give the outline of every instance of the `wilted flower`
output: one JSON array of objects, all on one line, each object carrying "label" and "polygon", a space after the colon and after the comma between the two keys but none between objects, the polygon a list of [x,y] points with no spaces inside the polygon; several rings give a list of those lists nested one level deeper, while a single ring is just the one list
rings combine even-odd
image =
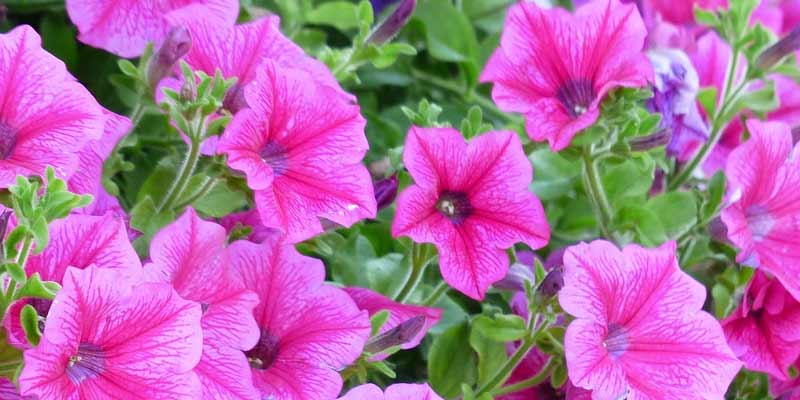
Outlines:
[{"label": "wilted flower", "polygon": [[[700,113],[696,100],[699,89],[699,79],[688,56],[679,50],[670,49],[668,50],[653,50],[647,53],[655,69],[654,96],[647,104],[650,111],[657,112],[662,115],[659,131],[649,137],[651,141],[658,142],[667,141],[667,151],[681,161],[687,160],[694,152],[708,138],[708,129]],[[632,141],[631,147],[643,143]]]}]

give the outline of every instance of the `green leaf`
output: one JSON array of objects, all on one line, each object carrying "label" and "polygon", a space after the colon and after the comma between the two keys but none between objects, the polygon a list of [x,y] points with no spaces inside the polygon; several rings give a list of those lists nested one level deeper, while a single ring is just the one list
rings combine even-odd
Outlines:
[{"label": "green leaf", "polygon": [[724,174],[722,171],[718,171],[711,179],[708,184],[708,190],[707,188],[708,198],[701,208],[701,218],[705,221],[709,221],[714,218],[721,208],[725,192],[726,179]]},{"label": "green leaf", "polygon": [[371,337],[377,335],[381,329],[388,319],[390,315],[390,311],[386,310],[381,310],[370,317],[371,329]]},{"label": "green leaf", "polygon": [[16,259],[18,252],[18,247],[29,233],[29,229],[23,225],[18,225],[8,236],[4,242],[4,253],[7,258],[12,259]]},{"label": "green leaf", "polygon": [[25,283],[27,279],[26,273],[20,265],[16,263],[9,263],[5,264],[5,268],[11,278],[18,283]]},{"label": "green leaf", "polygon": [[668,192],[655,197],[649,200],[647,204],[647,208],[658,216],[667,237],[674,239],[689,231],[697,222],[697,209],[696,198],[694,194],[690,192]]},{"label": "green leaf", "polygon": [[48,223],[44,216],[40,216],[31,224],[30,228],[36,244],[34,250],[34,254],[39,254],[43,252],[47,246],[49,241]]},{"label": "green leaf", "polygon": [[706,87],[701,89],[698,93],[697,97],[698,101],[701,105],[705,111],[706,115],[713,115],[715,111],[717,99],[717,94],[718,92],[716,87]]},{"label": "green leaf", "polygon": [[16,378],[23,361],[22,356],[22,352],[18,349],[8,344],[7,335],[4,329],[0,329],[0,375],[8,378],[12,380]]},{"label": "green leaf", "polygon": [[553,388],[558,389],[562,387],[566,383],[567,379],[567,369],[565,364],[562,362],[560,362],[553,371],[551,378],[551,384]]},{"label": "green leaf", "polygon": [[68,66],[69,70],[75,70],[79,63],[76,38],[76,28],[61,14],[45,14],[41,20],[38,30],[42,38],[42,47],[63,61]]},{"label": "green leaf", "polygon": [[622,200],[626,198],[638,198],[643,199],[647,194],[652,186],[654,176],[655,164],[654,160],[645,153],[639,158],[631,158],[620,164],[609,167],[604,174],[602,178],[603,184],[610,202],[615,208],[623,204]]},{"label": "green leaf", "polygon": [[452,398],[461,394],[461,383],[472,385],[476,383],[478,372],[476,367],[477,361],[477,355],[471,348],[469,341],[469,325],[465,322],[450,328],[434,340],[429,353],[428,366],[429,380],[432,387],[438,394],[446,398]]},{"label": "green leaf", "polygon": [[[206,195],[192,203],[192,206],[199,212],[209,217],[220,218],[247,206],[249,194],[240,190],[228,181],[218,181],[210,191]],[[205,179],[209,179],[204,176],[198,175]],[[191,189],[186,191],[191,192]]]},{"label": "green leaf", "polygon": [[359,23],[358,5],[347,1],[333,1],[322,4],[310,12],[306,17],[307,21],[312,24],[327,25],[332,26],[342,31],[344,31],[358,27]]},{"label": "green leaf", "polygon": [[489,339],[473,326],[473,328],[470,333],[469,342],[471,347],[476,353],[478,357],[478,385],[482,384],[488,381],[507,360],[506,345],[504,343]]},{"label": "green leaf", "polygon": [[39,328],[39,316],[35,308],[30,304],[26,304],[20,312],[21,324],[24,330],[27,341],[33,346],[37,346],[40,342],[42,333]]},{"label": "green leaf", "polygon": [[667,236],[658,215],[652,211],[642,206],[634,205],[629,205],[622,208],[618,213],[615,221],[618,226],[636,232],[638,239],[637,241],[646,246],[654,246],[659,245],[667,240]]},{"label": "green leaf", "polygon": [[140,256],[145,256],[149,250],[149,242],[155,234],[163,227],[175,220],[175,213],[172,211],[157,212],[157,207],[152,198],[148,196],[134,206],[130,213],[131,218],[130,223],[131,227],[141,232],[144,234],[133,243]]},{"label": "green leaf", "polygon": [[468,18],[454,6],[450,0],[426,0],[418,5],[415,14],[415,18],[421,21],[425,28],[425,34],[428,49],[432,57],[441,61],[454,62],[475,62],[478,52],[478,41],[474,30]]},{"label": "green leaf", "polygon": [[507,315],[499,314],[491,318],[485,315],[477,316],[473,321],[473,329],[478,331],[480,334],[488,339],[500,342],[508,342],[518,340],[525,336],[527,332],[525,321],[520,317],[516,315]]},{"label": "green leaf", "polygon": [[531,185],[531,189],[544,201],[556,199],[574,192],[574,185],[581,173],[581,166],[576,162],[568,160],[558,153],[552,152],[549,148],[545,147],[536,150],[530,154],[529,158],[533,165],[535,177]]},{"label": "green leaf", "polygon": [[34,273],[15,293],[15,299],[29,297],[53,300],[60,287],[57,282],[43,282],[40,277],[39,273]]},{"label": "green leaf", "polygon": [[732,295],[729,289],[724,285],[716,282],[712,288],[711,292],[714,303],[714,310],[715,314],[718,319],[722,319],[726,317],[732,307],[731,302]]},{"label": "green leaf", "polygon": [[698,6],[695,6],[694,11],[695,20],[698,24],[706,26],[712,28],[717,28],[720,24],[720,20],[716,12],[702,9]]}]

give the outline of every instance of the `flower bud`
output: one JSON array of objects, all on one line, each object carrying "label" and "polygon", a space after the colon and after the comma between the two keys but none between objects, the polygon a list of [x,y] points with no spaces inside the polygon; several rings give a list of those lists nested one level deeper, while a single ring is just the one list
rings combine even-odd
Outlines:
[{"label": "flower bud", "polygon": [[536,295],[541,298],[548,299],[554,297],[564,287],[564,271],[562,266],[557,266],[551,270],[537,288],[536,291]]},{"label": "flower bud", "polygon": [[369,43],[378,44],[382,44],[391,40],[407,23],[413,13],[416,6],[416,0],[403,0],[388,18],[387,17],[368,39]]},{"label": "flower bud", "polygon": [[239,111],[243,109],[248,107],[243,87],[237,83],[230,87],[227,92],[223,100],[223,108],[231,112],[231,114],[235,114]]},{"label": "flower bud", "polygon": [[767,49],[759,56],[756,63],[759,68],[763,70],[769,70],[781,61],[785,57],[793,53],[800,48],[800,26],[793,29],[789,34]]},{"label": "flower bud", "polygon": [[370,0],[370,1],[372,5],[374,15],[378,15],[388,6],[397,2],[399,0]]},{"label": "flower bud", "polygon": [[709,222],[708,226],[708,230],[709,234],[713,240],[717,242],[722,243],[730,244],[728,237],[728,232],[727,227],[721,219],[720,217],[716,217]]},{"label": "flower bud", "polygon": [[424,327],[426,316],[419,315],[403,322],[397,326],[389,330],[370,339],[365,346],[365,351],[374,354],[376,354],[396,346],[400,346],[414,339],[421,331]]},{"label": "flower bud", "polygon": [[161,47],[154,53],[147,66],[147,80],[151,87],[155,88],[161,80],[169,74],[178,60],[189,52],[192,44],[191,36],[188,30],[184,27],[173,27],[170,31]]},{"label": "flower bud", "polygon": [[389,177],[374,183],[374,192],[378,210],[384,209],[393,203],[396,197],[398,189],[398,182],[397,175],[395,173]]},{"label": "flower bud", "polygon": [[630,149],[635,152],[640,152],[647,151],[651,149],[667,145],[670,141],[672,136],[672,130],[668,128],[662,128],[649,135],[632,138],[629,143],[630,145]]}]

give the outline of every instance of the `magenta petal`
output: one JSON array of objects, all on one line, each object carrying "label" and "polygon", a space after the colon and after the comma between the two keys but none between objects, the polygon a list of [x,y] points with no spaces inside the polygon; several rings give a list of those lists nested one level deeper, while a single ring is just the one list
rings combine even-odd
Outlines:
[{"label": "magenta petal", "polygon": [[41,48],[40,36],[30,27],[26,25],[18,27],[6,34],[0,34],[0,187],[6,188],[15,182],[16,175],[43,175],[46,165],[54,166],[58,177],[65,178],[74,173],[78,160],[77,154],[89,141],[100,138],[103,129],[102,108],[87,90],[71,76],[62,62]]},{"label": "magenta petal", "polygon": [[192,370],[198,363],[202,353],[201,310],[198,304],[182,299],[169,285],[149,283],[134,285],[116,270],[91,266],[84,270],[69,268],[65,274],[63,287],[56,296],[49,314],[41,343],[36,348],[25,351],[25,365],[19,379],[23,394],[36,395],[43,399],[82,398],[183,399],[198,399],[200,394],[200,383]]},{"label": "magenta petal", "polygon": [[[206,343],[203,347],[203,356],[194,371],[198,376],[202,387],[202,399],[207,400],[260,400],[261,397],[253,384],[251,369],[245,354],[241,351],[225,346],[217,346],[210,344],[207,337],[203,339]],[[219,340],[212,339],[211,342],[219,343]]]},{"label": "magenta petal", "polygon": [[85,268],[92,265],[103,268],[115,269],[131,279],[136,279],[141,272],[141,263],[129,240],[126,226],[123,220],[110,214],[100,217],[86,215],[74,214],[64,219],[57,220],[50,224],[50,243],[41,254],[31,256],[26,265],[27,274],[39,273],[42,279],[61,282],[67,267]]},{"label": "magenta petal", "polygon": [[347,394],[339,398],[339,400],[382,400],[384,395],[382,390],[377,386],[373,384],[365,384],[356,387],[347,392]]},{"label": "magenta petal", "polygon": [[102,187],[103,163],[111,154],[117,143],[132,129],[131,121],[127,118],[108,111],[104,109],[105,123],[104,134],[100,139],[89,142],[78,154],[78,168],[68,181],[68,187],[71,192],[81,194],[86,194],[94,196],[93,203],[81,210],[89,215],[101,215],[105,212],[97,212],[102,199],[97,199],[102,196],[101,191],[105,192]]},{"label": "magenta petal", "polygon": [[385,392],[385,400],[442,400],[442,397],[438,396],[427,384],[395,384],[388,387]]},{"label": "magenta petal", "polygon": [[429,330],[440,320],[442,313],[441,309],[397,303],[386,297],[380,294],[364,288],[344,288],[348,294],[355,302],[359,309],[367,311],[370,317],[379,312],[385,310],[390,312],[389,317],[384,325],[380,328],[380,334],[392,329],[404,322],[418,316],[425,316],[425,322],[423,327],[413,339],[401,345],[401,349],[410,349],[418,346]]},{"label": "magenta petal", "polygon": [[575,135],[593,123],[599,115],[598,104],[610,90],[619,87],[643,87],[654,77],[652,67],[642,52],[647,32],[634,4],[622,4],[617,0],[592,1],[571,14],[558,7],[546,10],[531,2],[520,2],[509,9],[500,47],[490,59],[481,77],[481,81],[494,83],[493,98],[502,110],[522,113],[526,118],[527,131],[534,141],[548,140],[552,149],[558,151],[568,146]]},{"label": "magenta petal", "polygon": [[701,310],[705,299],[705,288],[679,269],[675,255],[675,242],[669,242],[656,249],[645,249],[636,245],[628,245],[621,252],[610,242],[596,241],[589,244],[583,243],[569,248],[564,256],[565,272],[565,286],[558,296],[563,309],[577,318],[568,327],[565,339],[566,357],[570,380],[578,387],[592,390],[595,398],[615,398],[627,393],[631,398],[644,399],[679,398],[721,398],[741,366],[727,345],[719,323],[711,316]]},{"label": "magenta petal", "polygon": [[246,89],[247,102],[251,108],[238,112],[219,143],[218,151],[228,155],[228,165],[245,173],[250,187],[255,190],[256,204],[265,226],[282,229],[291,243],[302,241],[322,232],[320,217],[348,227],[362,219],[375,217],[376,205],[370,175],[361,162],[368,147],[364,131],[365,120],[360,116],[358,106],[347,103],[330,88],[316,85],[303,71],[284,69],[268,61],[258,73],[258,79]]},{"label": "magenta petal", "polygon": [[783,285],[796,299],[800,299],[800,242],[786,239],[800,235],[800,191],[795,190],[800,184],[800,169],[793,154],[791,132],[788,125],[780,122],[764,123],[749,119],[747,124],[752,136],[748,141],[737,147],[728,159],[726,174],[729,178],[729,206],[722,211],[721,217],[728,230],[728,237],[740,250],[737,260],[752,266],[757,266],[775,275]]},{"label": "magenta petal", "polygon": [[32,396],[21,396],[17,388],[14,383],[5,378],[0,378],[0,399],[7,400],[36,400],[36,397]]},{"label": "magenta petal", "polygon": [[73,23],[78,27],[79,33],[78,39],[84,43],[94,47],[101,48],[122,57],[133,58],[142,54],[148,42],[159,44],[165,37],[171,25],[167,18],[168,13],[185,8],[189,8],[202,18],[215,21],[222,25],[234,25],[239,12],[239,3],[235,0],[67,0],[66,5],[67,11]]},{"label": "magenta petal", "polygon": [[344,291],[324,284],[324,267],[320,261],[300,255],[291,245],[282,244],[276,240],[260,244],[237,240],[230,247],[234,268],[247,288],[258,294],[260,302],[254,311],[261,333],[259,343],[246,353],[253,366],[254,384],[264,397],[280,400],[309,400],[335,397],[341,389],[342,381],[337,371],[357,358],[360,354],[370,331],[367,314],[358,310],[355,304]]}]

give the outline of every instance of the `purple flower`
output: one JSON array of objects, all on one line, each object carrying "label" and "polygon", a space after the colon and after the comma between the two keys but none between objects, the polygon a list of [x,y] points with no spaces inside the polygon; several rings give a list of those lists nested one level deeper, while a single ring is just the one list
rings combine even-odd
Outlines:
[{"label": "purple flower", "polygon": [[[667,151],[681,161],[688,159],[697,147],[708,138],[708,129],[701,116],[696,101],[697,94],[699,89],[699,78],[687,55],[680,50],[670,49],[661,49],[648,52],[648,56],[652,62],[655,72],[654,97],[647,103],[650,111],[662,113],[660,128],[671,131],[671,137],[667,145]],[[661,131],[655,135],[663,135],[667,132]]]}]

